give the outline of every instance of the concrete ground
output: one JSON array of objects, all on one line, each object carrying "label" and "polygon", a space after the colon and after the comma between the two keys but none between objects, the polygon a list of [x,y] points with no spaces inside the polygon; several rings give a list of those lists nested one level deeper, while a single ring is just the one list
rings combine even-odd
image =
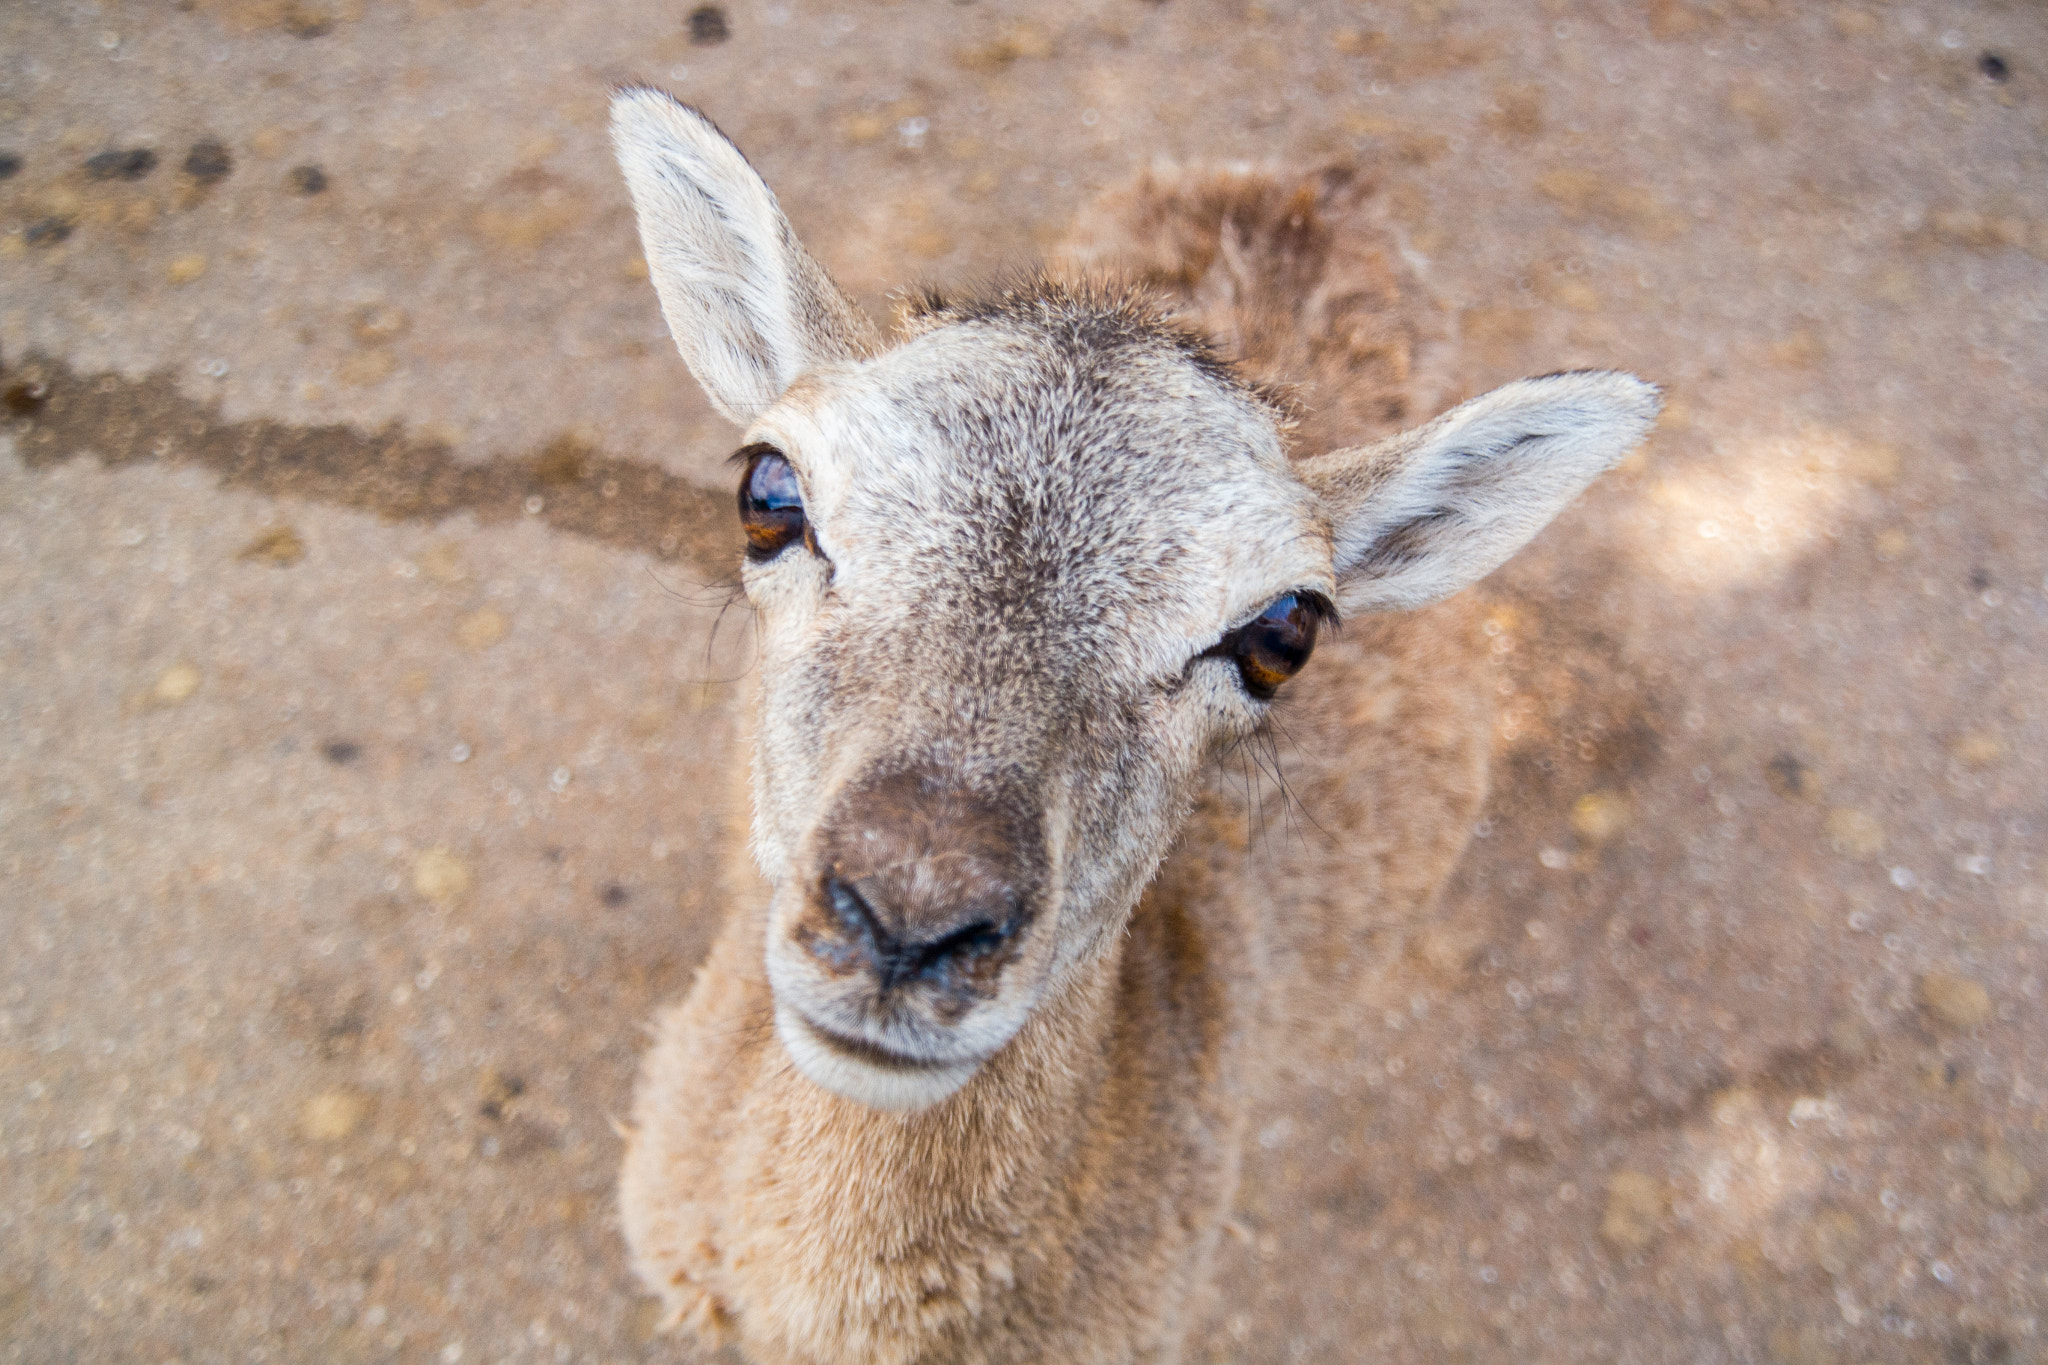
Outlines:
[{"label": "concrete ground", "polygon": [[1221,0],[726,5],[719,23],[679,5],[512,0],[52,0],[0,9],[0,1361],[679,1361],[624,1266],[611,1189],[642,1025],[685,986],[717,911],[702,895],[747,623],[727,606],[730,442],[668,346],[602,133],[607,82],[651,78],[708,109],[756,159],[819,256],[871,307],[907,277],[956,280],[1043,249],[1087,196],[1157,158],[1365,163],[1456,331],[1446,370],[1459,394],[1523,373],[1619,364],[1666,384],[1672,405],[1650,446],[1486,585],[1500,704],[1494,803],[1435,922],[1387,940],[1347,1058],[1310,1067],[1299,1107],[1258,1116],[1245,1189],[1191,1358],[1247,1361],[2017,1362],[2048,1359],[2048,795],[2048,155],[2048,11],[2022,0],[1276,3]]}]

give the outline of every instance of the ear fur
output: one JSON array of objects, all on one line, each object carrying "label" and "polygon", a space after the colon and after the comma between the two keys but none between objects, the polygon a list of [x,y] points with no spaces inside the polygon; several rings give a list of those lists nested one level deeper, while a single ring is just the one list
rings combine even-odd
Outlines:
[{"label": "ear fur", "polygon": [[1336,451],[1296,463],[1296,472],[1317,493],[1333,526],[1340,607],[1348,612],[1420,607],[1476,582],[1528,542],[1590,483],[1642,440],[1662,407],[1658,389],[1632,376],[1617,372],[1586,371],[1516,381],[1468,402],[1424,426],[1366,447]]},{"label": "ear fur", "polygon": [[872,348],[872,328],[800,244],[767,185],[729,140],[705,117],[657,89],[637,87],[618,90],[611,101],[612,140],[633,200],[650,274],[680,353],[715,406],[741,426],[775,401],[798,375],[815,365],[854,357]]}]

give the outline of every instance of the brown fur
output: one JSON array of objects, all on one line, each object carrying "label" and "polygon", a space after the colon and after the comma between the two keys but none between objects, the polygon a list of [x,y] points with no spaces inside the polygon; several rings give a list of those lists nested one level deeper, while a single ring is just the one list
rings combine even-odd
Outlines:
[{"label": "brown fur", "polygon": [[[1186,1317],[1235,1189],[1240,1139],[1257,1090],[1247,1062],[1281,1039],[1338,1019],[1362,929],[1419,918],[1454,864],[1484,793],[1489,708],[1467,610],[1455,602],[1405,617],[1368,620],[1325,642],[1275,712],[1273,762],[1262,769],[1243,751],[1223,762],[1116,946],[1053,999],[954,1096],[912,1114],[881,1112],[833,1095],[798,1075],[774,1032],[763,955],[769,894],[745,852],[745,797],[734,793],[727,924],[687,999],[664,1018],[638,1088],[621,1206],[638,1267],[682,1323],[707,1343],[735,1342],[756,1362],[1158,1362],[1178,1359]],[[1356,182],[1328,173],[1296,180],[1255,174],[1150,176],[1089,212],[1068,259],[1090,269],[1122,261],[1140,281],[1170,294],[1256,382],[1294,381],[1310,450],[1366,440],[1406,418],[1416,339],[1428,329]]]}]

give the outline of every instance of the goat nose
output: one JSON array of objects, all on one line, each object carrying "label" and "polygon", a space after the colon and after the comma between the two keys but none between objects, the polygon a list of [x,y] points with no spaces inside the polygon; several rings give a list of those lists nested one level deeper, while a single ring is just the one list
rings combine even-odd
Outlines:
[{"label": "goat nose", "polygon": [[876,975],[884,992],[897,983],[920,979],[942,981],[994,955],[1016,932],[1019,922],[1013,893],[1004,888],[993,907],[985,896],[969,904],[941,908],[927,904],[914,907],[890,903],[888,879],[872,877],[852,880],[829,874],[822,879],[821,896],[844,943],[856,949]]}]

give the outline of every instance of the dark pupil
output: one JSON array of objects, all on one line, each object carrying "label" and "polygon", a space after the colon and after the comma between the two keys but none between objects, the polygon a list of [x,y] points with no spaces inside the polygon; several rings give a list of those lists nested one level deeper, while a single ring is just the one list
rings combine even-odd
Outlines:
[{"label": "dark pupil", "polygon": [[1293,677],[1308,660],[1314,645],[1318,622],[1316,613],[1292,594],[1276,600],[1257,617],[1224,640],[1223,645],[1238,664],[1246,690],[1258,698],[1270,698],[1281,684]]},{"label": "dark pupil", "polygon": [[751,455],[738,494],[739,511],[748,542],[748,556],[759,560],[773,557],[804,533],[805,522],[801,493],[794,471],[782,455],[766,448]]}]

